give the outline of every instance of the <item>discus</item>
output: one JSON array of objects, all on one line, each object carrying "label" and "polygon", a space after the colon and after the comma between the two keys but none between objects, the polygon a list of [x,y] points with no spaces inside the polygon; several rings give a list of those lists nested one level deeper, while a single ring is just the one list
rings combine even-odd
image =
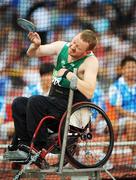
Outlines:
[{"label": "discus", "polygon": [[28,32],[35,32],[36,30],[36,26],[31,22],[27,20],[22,18],[18,18],[17,20],[17,24],[24,30]]}]

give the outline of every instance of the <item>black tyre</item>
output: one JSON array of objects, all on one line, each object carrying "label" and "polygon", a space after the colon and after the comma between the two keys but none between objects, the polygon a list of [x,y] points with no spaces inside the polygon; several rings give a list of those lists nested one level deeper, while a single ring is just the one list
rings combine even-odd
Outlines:
[{"label": "black tyre", "polygon": [[[73,106],[70,119],[70,123],[68,131],[67,143],[66,152],[66,156],[68,160],[74,167],[79,168],[94,168],[103,166],[107,161],[111,155],[114,143],[114,137],[112,125],[110,121],[110,120],[106,114],[101,108],[96,105],[89,102],[82,102]],[[59,143],[60,147],[61,147],[63,139],[65,123],[66,119],[66,112],[65,114],[61,120],[59,131]]]}]

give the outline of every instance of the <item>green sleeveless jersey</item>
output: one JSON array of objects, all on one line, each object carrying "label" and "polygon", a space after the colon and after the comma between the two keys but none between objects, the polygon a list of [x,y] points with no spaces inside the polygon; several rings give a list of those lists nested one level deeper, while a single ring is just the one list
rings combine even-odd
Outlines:
[{"label": "green sleeveless jersey", "polygon": [[59,54],[57,58],[57,63],[53,73],[53,84],[56,85],[63,87],[68,88],[70,87],[70,83],[69,80],[65,79],[67,78],[58,77],[57,74],[60,69],[63,68],[69,69],[72,73],[73,72],[75,68],[79,68],[79,67],[84,61],[87,57],[91,56],[95,56],[92,52],[89,54],[85,56],[80,59],[76,60],[77,61],[71,62],[69,64],[68,59],[68,53],[69,43],[66,43]]}]

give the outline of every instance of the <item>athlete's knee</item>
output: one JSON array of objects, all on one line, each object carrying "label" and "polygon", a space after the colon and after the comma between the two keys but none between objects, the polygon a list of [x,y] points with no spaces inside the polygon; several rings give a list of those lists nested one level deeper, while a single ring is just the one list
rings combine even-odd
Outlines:
[{"label": "athlete's knee", "polygon": [[15,111],[21,110],[23,105],[24,105],[24,101],[28,98],[22,97],[18,97],[14,99],[12,103],[12,109],[13,113]]},{"label": "athlete's knee", "polygon": [[37,106],[40,100],[40,97],[42,96],[38,95],[33,95],[35,96],[31,96],[28,101],[27,108],[29,108]]}]

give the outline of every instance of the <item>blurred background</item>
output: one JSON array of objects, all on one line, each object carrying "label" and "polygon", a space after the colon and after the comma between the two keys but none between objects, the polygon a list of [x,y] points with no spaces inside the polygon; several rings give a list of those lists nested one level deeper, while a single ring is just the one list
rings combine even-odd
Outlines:
[{"label": "blurred background", "polygon": [[[132,179],[136,178],[136,104],[136,0],[1,0],[0,3],[0,152],[1,158],[5,148],[2,146],[9,143],[13,135],[14,129],[11,108],[11,104],[14,98],[18,96],[29,96],[38,93],[46,94],[42,91],[37,92],[35,88],[42,80],[40,72],[40,68],[46,64],[55,64],[56,57],[29,58],[26,54],[26,52],[30,44],[30,42],[27,37],[27,33],[17,25],[17,18],[24,18],[33,22],[36,26],[37,31],[42,39],[42,44],[53,42],[59,40],[70,41],[79,32],[84,29],[92,29],[97,33],[98,39],[98,44],[94,52],[99,61],[99,69],[96,90],[92,99],[93,102],[101,107],[108,115],[113,125],[115,140],[119,144],[114,147],[112,155],[109,162],[110,172],[117,178],[128,178]],[[47,95],[51,84],[52,68],[49,72],[45,70],[46,78],[44,80],[46,93]],[[1,179],[5,179],[3,175],[4,169],[11,169],[11,164],[0,161],[0,175]],[[102,172],[102,178],[109,178]],[[52,176],[52,179],[56,179],[60,177]],[[8,178],[7,179],[11,178],[10,173]]]}]

